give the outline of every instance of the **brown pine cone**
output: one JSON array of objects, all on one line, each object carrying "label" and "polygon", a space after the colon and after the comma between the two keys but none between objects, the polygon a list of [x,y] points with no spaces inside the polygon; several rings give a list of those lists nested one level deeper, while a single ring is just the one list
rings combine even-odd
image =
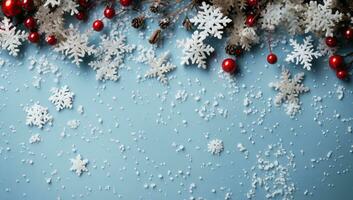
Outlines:
[{"label": "brown pine cone", "polygon": [[237,46],[233,44],[228,44],[225,48],[226,53],[230,55],[234,55],[233,56],[237,55]]},{"label": "brown pine cone", "polygon": [[150,44],[155,44],[160,40],[161,36],[161,31],[162,30],[158,29],[157,30],[153,32],[148,41],[149,41]]},{"label": "brown pine cone", "polygon": [[159,25],[161,29],[165,29],[169,26],[171,22],[169,18],[168,17],[164,17],[166,18],[162,18],[159,22]]},{"label": "brown pine cone", "polygon": [[192,30],[193,26],[189,18],[187,17],[186,16],[182,24],[187,31],[188,31]]},{"label": "brown pine cone", "polygon": [[152,13],[158,13],[160,10],[160,3],[158,2],[153,2],[150,6],[149,8]]},{"label": "brown pine cone", "polygon": [[131,23],[132,27],[136,28],[137,29],[143,26],[144,25],[144,21],[145,17],[143,16],[139,16],[134,18],[133,19]]}]

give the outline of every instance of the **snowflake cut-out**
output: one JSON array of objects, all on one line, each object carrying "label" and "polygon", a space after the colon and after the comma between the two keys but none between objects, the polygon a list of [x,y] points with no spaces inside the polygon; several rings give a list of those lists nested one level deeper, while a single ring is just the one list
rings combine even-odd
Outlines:
[{"label": "snowflake cut-out", "polygon": [[36,126],[39,128],[43,128],[45,124],[52,121],[53,118],[52,117],[48,112],[48,108],[42,106],[37,103],[36,103],[30,107],[25,108],[25,112],[27,113],[26,120],[26,124],[29,126]]},{"label": "snowflake cut-out", "polygon": [[223,141],[219,139],[214,139],[210,141],[207,146],[208,150],[208,152],[209,152],[214,155],[220,155],[220,154],[224,149]]},{"label": "snowflake cut-out", "polygon": [[169,52],[165,52],[160,58],[155,57],[151,58],[148,62],[151,68],[151,69],[146,72],[145,77],[152,78],[158,77],[157,78],[160,82],[164,84],[168,84],[168,79],[165,74],[175,69],[177,67],[169,62],[168,63],[169,56]]},{"label": "snowflake cut-out", "polygon": [[11,23],[10,19],[6,17],[4,17],[2,21],[0,23],[0,44],[2,49],[4,49],[8,50],[10,55],[15,56],[17,56],[19,51],[19,47],[26,38],[26,34],[25,31],[17,30],[15,26]]},{"label": "snowflake cut-out", "polygon": [[75,172],[78,176],[82,176],[80,175],[84,172],[86,172],[89,170],[86,167],[87,163],[88,165],[88,161],[87,159],[83,159],[82,160],[81,155],[77,155],[76,158],[74,158],[70,159],[70,160],[72,164],[71,168],[70,169],[70,170]]},{"label": "snowflake cut-out", "polygon": [[66,85],[61,88],[53,88],[49,91],[53,94],[49,97],[49,101],[54,104],[57,110],[58,111],[59,111],[66,108],[69,109],[73,108],[72,107],[74,95],[74,93],[70,91],[70,89]]}]

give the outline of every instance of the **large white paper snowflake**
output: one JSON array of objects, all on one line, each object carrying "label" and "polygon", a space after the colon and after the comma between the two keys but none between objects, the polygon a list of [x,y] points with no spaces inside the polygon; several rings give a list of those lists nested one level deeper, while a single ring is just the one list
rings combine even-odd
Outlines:
[{"label": "large white paper snowflake", "polygon": [[57,110],[59,111],[66,108],[71,109],[72,107],[74,95],[74,93],[70,91],[70,90],[67,85],[66,85],[61,88],[53,88],[49,91],[53,94],[49,97],[49,101],[55,105]]},{"label": "large white paper snowflake", "polygon": [[222,30],[227,24],[231,22],[231,21],[228,17],[223,15],[220,9],[220,8],[215,7],[205,3],[206,2],[202,2],[202,5],[198,8],[200,8],[196,16],[190,19],[191,22],[196,25],[198,30],[201,30],[201,34],[206,34],[204,35],[216,37],[221,40],[223,32]]},{"label": "large white paper snowflake", "polygon": [[168,63],[169,56],[169,52],[165,52],[160,58],[155,57],[151,58],[148,62],[150,66],[150,70],[147,71],[145,75],[145,77],[152,78],[158,77],[157,78],[160,82],[164,84],[168,84],[168,79],[165,74],[175,69],[177,67],[169,62]]},{"label": "large white paper snowflake", "polygon": [[65,34],[65,40],[59,43],[55,49],[54,50],[58,52],[61,52],[70,59],[73,59],[72,63],[74,63],[78,66],[83,60],[81,59],[87,55],[92,55],[95,51],[94,47],[89,45],[88,42],[88,36],[85,34],[78,31],[76,27],[75,29],[71,23]]},{"label": "large white paper snowflake", "polygon": [[268,86],[274,88],[279,93],[275,96],[274,101],[275,106],[279,106],[284,103],[284,104],[286,108],[286,113],[292,117],[300,110],[300,107],[301,103],[299,99],[300,94],[304,93],[309,91],[309,88],[304,86],[302,83],[304,77],[304,73],[299,73],[294,76],[295,77],[291,79],[291,75],[288,69],[283,69],[281,76],[281,81],[277,82],[271,82]]},{"label": "large white paper snowflake", "polygon": [[304,16],[303,18],[303,22],[302,22],[305,27],[305,32],[307,33],[311,31],[317,33],[321,33],[325,34],[326,38],[328,36],[333,36],[333,32],[335,28],[335,27],[341,20],[343,16],[339,11],[333,11],[334,3],[336,1],[330,0],[324,0],[322,5],[317,3],[319,2],[315,1],[310,1],[305,10]]},{"label": "large white paper snowflake", "polygon": [[15,26],[11,23],[10,19],[6,17],[4,17],[0,23],[0,44],[2,49],[4,49],[8,50],[10,55],[15,56],[17,56],[19,51],[19,47],[26,38],[26,34],[25,31],[18,30],[17,31]]},{"label": "large white paper snowflake", "polygon": [[290,39],[290,44],[293,48],[293,51],[289,54],[287,55],[286,60],[288,62],[292,62],[298,65],[299,64],[303,65],[303,69],[311,70],[312,63],[313,59],[322,56],[322,54],[316,50],[315,50],[313,45],[311,36],[307,36],[303,41],[303,44],[299,44],[296,40],[292,39]]},{"label": "large white paper snowflake", "polygon": [[224,149],[223,141],[219,139],[214,139],[210,141],[207,146],[208,148],[208,152],[209,152],[214,155],[219,155]]},{"label": "large white paper snowflake", "polygon": [[49,122],[51,122],[53,118],[52,117],[48,112],[48,108],[42,106],[37,103],[36,103],[30,107],[25,108],[25,112],[27,113],[26,120],[26,124],[30,126],[36,126],[40,128],[44,128],[42,127]]},{"label": "large white paper snowflake", "polygon": [[206,69],[207,68],[206,63],[207,56],[211,54],[214,50],[214,48],[209,45],[205,44],[204,43],[205,36],[201,34],[197,31],[196,31],[192,34],[191,38],[184,40],[177,41],[178,45],[178,47],[183,47],[183,55],[181,59],[181,64],[187,65],[192,64],[196,64],[200,68]]},{"label": "large white paper snowflake", "polygon": [[74,158],[70,159],[70,160],[72,164],[71,168],[69,169],[72,171],[74,171],[79,177],[83,172],[87,172],[89,170],[86,167],[87,163],[88,165],[88,161],[87,159],[83,159],[82,160],[81,155],[77,155],[76,158]]},{"label": "large white paper snowflake", "polygon": [[93,68],[92,69],[96,71],[96,80],[107,81],[105,80],[117,81],[119,78],[118,71],[119,65],[116,64],[118,63],[110,59],[100,59],[102,60],[98,60],[92,61],[89,63],[89,66]]}]

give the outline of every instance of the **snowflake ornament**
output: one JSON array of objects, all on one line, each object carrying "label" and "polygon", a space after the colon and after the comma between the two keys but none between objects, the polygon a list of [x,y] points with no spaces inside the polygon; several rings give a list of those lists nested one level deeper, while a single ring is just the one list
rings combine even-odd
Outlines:
[{"label": "snowflake ornament", "polygon": [[205,44],[204,43],[205,36],[197,31],[196,31],[192,34],[191,38],[184,40],[177,41],[178,43],[178,47],[183,47],[183,55],[181,59],[181,64],[186,65],[193,64],[197,64],[198,68],[202,68],[205,69],[207,68],[206,63],[206,59],[214,50],[214,48],[209,45]]},{"label": "snowflake ornament", "polygon": [[339,11],[333,11],[333,9],[335,1],[333,0],[324,0],[322,5],[317,3],[319,2],[315,1],[310,1],[307,5],[304,15],[302,24],[305,26],[305,33],[312,32],[318,33],[319,34],[323,34],[327,37],[329,36],[333,36],[333,33],[336,25],[342,20],[343,16]]},{"label": "snowflake ornament", "polygon": [[53,94],[49,97],[49,101],[55,105],[57,110],[58,111],[59,111],[66,108],[69,109],[73,108],[72,107],[74,95],[74,93],[70,91],[70,89],[66,85],[61,88],[53,88],[49,91]]},{"label": "snowflake ornament", "polygon": [[279,3],[271,3],[267,4],[266,8],[263,10],[262,11],[260,15],[261,15],[259,22],[261,24],[261,28],[266,30],[271,31],[275,30],[276,27],[283,21],[283,17],[284,13],[283,6],[282,4],[278,2]]},{"label": "snowflake ornament", "polygon": [[78,31],[76,27],[75,29],[71,23],[68,30],[67,28],[65,35],[65,40],[61,42],[60,42],[54,50],[58,52],[61,52],[70,59],[73,59],[72,63],[74,63],[78,66],[83,61],[83,57],[91,55],[96,52],[93,46],[89,46],[88,41],[88,36],[85,34]]},{"label": "snowflake ornament", "polygon": [[203,34],[206,36],[212,36],[217,38],[221,40],[223,32],[222,30],[227,24],[231,22],[232,21],[228,17],[223,15],[220,9],[220,8],[215,7],[205,3],[206,2],[202,2],[202,5],[198,8],[200,8],[196,16],[190,19],[191,22],[196,25],[198,30],[201,30],[201,34]]},{"label": "snowflake ornament", "polygon": [[303,65],[303,68],[309,70],[310,72],[311,68],[313,59],[322,56],[322,55],[319,51],[315,50],[313,45],[311,36],[307,36],[303,41],[303,44],[299,44],[296,40],[290,39],[290,44],[293,48],[293,51],[289,54],[287,55],[286,60],[287,62],[291,62],[297,64]]},{"label": "snowflake ornament", "polygon": [[89,64],[89,65],[92,69],[96,71],[96,80],[105,81],[107,80],[116,81],[118,80],[120,76],[118,74],[119,65],[117,65],[117,63],[109,59],[102,59],[100,60],[91,61]]},{"label": "snowflake ornament", "polygon": [[177,67],[169,62],[168,63],[169,53],[170,52],[165,52],[160,58],[152,57],[148,62],[151,68],[151,69],[146,72],[145,77],[149,78],[153,78],[157,77],[157,78],[160,82],[164,84],[168,84],[168,79],[165,74],[175,69]]},{"label": "snowflake ornament", "polygon": [[228,43],[234,45],[241,46],[244,50],[249,51],[252,45],[257,43],[259,42],[259,38],[257,34],[256,33],[256,28],[254,27],[248,27],[244,22],[246,17],[241,14],[236,16],[233,20],[234,25],[233,26],[232,31],[229,38],[228,39]]},{"label": "snowflake ornament", "polygon": [[16,30],[16,28],[12,23],[9,18],[5,17],[4,17],[2,21],[0,23],[0,44],[2,49],[8,50],[10,55],[15,56],[17,56],[19,51],[19,47],[22,43],[22,41],[26,40],[26,35],[28,35],[24,32],[26,31]]},{"label": "snowflake ornament", "polygon": [[294,76],[295,77],[291,79],[291,75],[288,69],[283,69],[281,76],[281,80],[282,81],[273,83],[272,81],[268,86],[274,88],[279,93],[275,96],[274,101],[275,106],[279,106],[284,103],[286,107],[286,112],[289,116],[294,117],[294,116],[300,109],[300,107],[301,103],[299,99],[299,95],[302,93],[308,92],[309,88],[304,86],[302,83],[304,77],[304,73],[299,73]]},{"label": "snowflake ornament", "polygon": [[36,103],[30,107],[25,108],[25,112],[27,113],[26,120],[26,124],[29,126],[36,126],[39,128],[43,128],[45,124],[49,123],[51,122],[53,118],[52,117],[48,112],[48,108],[42,106],[37,103]]},{"label": "snowflake ornament", "polygon": [[83,159],[82,160],[81,155],[77,155],[76,158],[74,158],[70,159],[70,160],[72,164],[71,168],[70,169],[70,170],[75,172],[78,176],[82,176],[80,175],[84,172],[86,172],[89,170],[86,167],[87,163],[88,165],[88,161],[87,159]]},{"label": "snowflake ornament", "polygon": [[220,155],[220,154],[224,149],[223,141],[219,139],[214,139],[210,141],[207,146],[208,148],[208,152],[209,152],[214,155]]}]

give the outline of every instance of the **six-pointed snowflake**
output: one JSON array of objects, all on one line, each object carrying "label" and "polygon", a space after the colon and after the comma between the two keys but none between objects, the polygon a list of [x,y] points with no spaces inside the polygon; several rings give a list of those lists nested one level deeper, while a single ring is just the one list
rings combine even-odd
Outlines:
[{"label": "six-pointed snowflake", "polygon": [[223,141],[219,139],[214,139],[210,141],[207,146],[208,148],[208,152],[209,152],[214,155],[219,155],[224,149]]},{"label": "six-pointed snowflake", "polygon": [[160,82],[164,84],[168,84],[168,79],[165,74],[175,69],[177,67],[169,62],[168,61],[169,54],[170,53],[166,52],[159,58],[155,58],[157,57],[150,58],[150,59],[148,62],[151,68],[151,69],[146,72],[145,77],[152,78],[158,77],[157,78]]},{"label": "six-pointed snowflake", "polygon": [[117,63],[109,59],[103,59],[101,60],[91,61],[89,64],[89,66],[93,68],[96,72],[96,80],[100,80],[103,81],[108,80],[115,81],[119,79],[118,71],[119,65],[117,65]]},{"label": "six-pointed snowflake", "polygon": [[65,36],[65,40],[59,43],[57,47],[54,50],[58,52],[61,52],[70,59],[74,59],[73,60],[72,62],[79,66],[80,62],[83,62],[82,58],[86,56],[87,55],[92,55],[95,51],[94,47],[93,46],[89,46],[88,41],[88,37],[85,33],[80,33],[71,23],[69,29],[67,29]]},{"label": "six-pointed snowflake", "polygon": [[312,63],[313,59],[322,56],[322,54],[314,49],[311,36],[308,36],[303,40],[303,44],[298,44],[296,40],[290,39],[290,45],[293,46],[293,51],[289,54],[287,55],[286,60],[288,62],[292,62],[298,65],[299,64],[303,65],[303,69],[311,70]]},{"label": "six-pointed snowflake", "polygon": [[57,110],[59,111],[65,108],[71,109],[72,107],[74,95],[74,93],[70,91],[70,89],[66,85],[61,88],[52,88],[51,91],[52,95],[49,97],[49,101],[55,105]]},{"label": "six-pointed snowflake", "polygon": [[299,95],[302,93],[308,92],[309,88],[304,86],[302,83],[304,77],[304,73],[299,73],[295,75],[292,79],[290,73],[288,69],[283,69],[280,82],[270,83],[269,86],[270,87],[274,88],[279,93],[275,96],[274,101],[275,106],[279,106],[284,103],[286,107],[287,112],[286,113],[292,117],[300,110],[300,107],[301,103],[299,99]]},{"label": "six-pointed snowflake", "polygon": [[87,159],[83,159],[82,160],[81,155],[77,155],[76,158],[74,158],[70,159],[70,160],[72,164],[71,168],[69,169],[72,171],[74,171],[79,177],[83,172],[87,172],[89,170],[86,167],[87,163],[88,165],[88,161]]},{"label": "six-pointed snowflake", "polygon": [[44,128],[42,127],[47,123],[52,121],[52,117],[48,112],[48,108],[42,106],[37,103],[36,103],[30,107],[25,108],[25,112],[27,113],[26,120],[26,124],[30,126],[36,126],[40,128]]},{"label": "six-pointed snowflake", "polygon": [[211,54],[214,50],[214,48],[209,45],[205,44],[204,45],[204,41],[205,37],[197,31],[195,31],[192,35],[192,37],[185,40],[178,41],[178,47],[183,47],[183,55],[181,60],[181,64],[189,65],[190,64],[196,64],[200,68],[206,69],[207,68],[206,64],[206,60],[207,56]]},{"label": "six-pointed snowflake", "polygon": [[334,2],[336,1],[330,0],[324,0],[322,5],[317,3],[319,2],[315,1],[310,1],[308,5],[307,6],[306,11],[304,14],[304,19],[303,23],[305,27],[305,33],[307,33],[311,31],[313,32],[320,33],[324,33],[326,37],[329,36],[333,36],[333,32],[336,25],[342,19],[343,15],[338,11],[334,11],[332,10]]},{"label": "six-pointed snowflake", "polygon": [[26,34],[25,31],[18,30],[17,31],[15,26],[11,23],[10,19],[6,17],[4,17],[2,21],[0,23],[0,44],[2,49],[4,49],[8,50],[10,55],[15,56],[17,56],[19,51],[19,47],[26,38]]},{"label": "six-pointed snowflake", "polygon": [[221,40],[223,32],[222,30],[227,24],[231,22],[231,21],[228,17],[223,15],[220,9],[220,8],[215,7],[205,3],[206,2],[202,2],[202,6],[201,4],[200,9],[195,17],[191,18],[190,21],[196,25],[197,25],[197,29],[202,30],[201,34],[203,34],[207,36],[212,36],[216,37]]}]

